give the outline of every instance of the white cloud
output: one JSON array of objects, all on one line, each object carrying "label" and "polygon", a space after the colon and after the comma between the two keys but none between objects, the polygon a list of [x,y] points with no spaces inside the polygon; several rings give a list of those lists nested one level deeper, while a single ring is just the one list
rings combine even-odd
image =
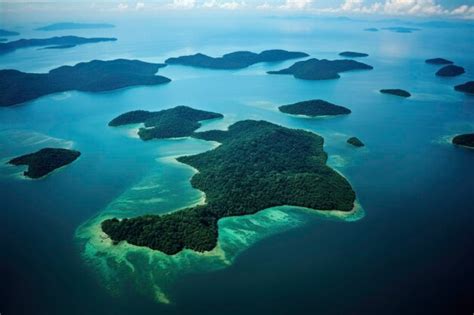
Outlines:
[{"label": "white cloud", "polygon": [[136,10],[140,10],[144,8],[145,7],[145,3],[141,2],[137,2],[135,8]]},{"label": "white cloud", "polygon": [[117,7],[117,8],[119,11],[123,11],[128,9],[128,4],[124,3],[119,3]]},{"label": "white cloud", "polygon": [[246,2],[239,2],[235,1],[223,2],[215,0],[211,0],[204,2],[202,6],[205,8],[217,8],[222,9],[233,10],[242,8],[246,6]]},{"label": "white cloud", "polygon": [[185,9],[190,9],[194,8],[196,4],[196,0],[173,0],[173,1],[170,5],[170,7],[174,8]]},{"label": "white cloud", "polygon": [[282,5],[279,7],[282,9],[293,9],[300,10],[308,8],[311,4],[312,4],[313,0],[286,0],[286,2]]}]

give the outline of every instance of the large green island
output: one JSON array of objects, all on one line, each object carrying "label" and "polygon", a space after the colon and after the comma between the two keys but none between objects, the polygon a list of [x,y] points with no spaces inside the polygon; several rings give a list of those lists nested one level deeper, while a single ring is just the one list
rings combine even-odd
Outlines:
[{"label": "large green island", "polygon": [[118,60],[105,61],[95,60],[70,66],[63,66],[52,70],[47,73],[42,74],[34,73],[26,73],[15,70],[0,70],[0,106],[10,106],[32,100],[49,94],[73,90],[89,92],[95,92],[108,91],[132,86],[143,85],[156,85],[170,82],[171,80],[165,77],[156,75],[158,69],[165,66],[164,64],[158,64],[148,63],[136,60],[116,59]]},{"label": "large green island", "polygon": [[353,209],[356,196],[349,183],[344,177],[326,165],[327,155],[323,149],[324,138],[307,131],[290,129],[264,121],[245,120],[231,125],[227,131],[215,130],[193,134],[193,137],[210,141],[219,141],[221,145],[210,151],[196,155],[179,157],[178,161],[189,165],[198,170],[191,180],[192,186],[206,193],[206,204],[180,210],[164,215],[147,215],[133,218],[109,219],[102,222],[102,229],[114,243],[124,241],[137,246],[144,246],[171,255],[186,249],[202,252],[211,250],[217,245],[218,229],[218,220],[225,217],[253,214],[261,210],[282,205],[289,205],[322,210],[332,210],[349,211]]},{"label": "large green island", "polygon": [[277,71],[268,71],[267,74],[283,74],[287,75],[290,74],[299,79],[308,80],[320,80],[337,79],[341,77],[338,73],[356,70],[373,70],[372,66],[352,60],[319,60],[315,58],[297,62],[291,66],[289,68]]},{"label": "large green island", "polygon": [[199,53],[193,55],[170,58],[164,62],[168,64],[176,64],[196,67],[214,69],[240,69],[245,68],[257,63],[266,62],[276,62],[299,58],[307,57],[308,54],[301,52],[295,52],[275,49],[273,50],[267,50],[257,54],[249,51],[239,51],[226,54],[221,57],[212,57]]},{"label": "large green island", "polygon": [[474,148],[474,133],[470,133],[472,134],[463,134],[455,136],[452,141],[453,144],[465,147]]},{"label": "large green island", "polygon": [[46,38],[38,39],[22,39],[5,43],[0,43],[0,54],[10,53],[18,49],[32,47],[50,46],[73,45],[80,45],[92,43],[115,41],[118,39],[114,38],[86,38],[74,36],[61,36],[59,37]]},{"label": "large green island", "polygon": [[323,100],[310,100],[292,104],[280,106],[279,109],[281,112],[294,115],[302,115],[310,117],[326,116],[345,115],[350,114],[351,110],[345,107],[333,104]]},{"label": "large green island", "polygon": [[24,155],[11,159],[8,163],[16,166],[23,165],[27,165],[28,169],[24,173],[25,176],[36,179],[44,176],[59,168],[69,164],[76,160],[80,155],[79,151],[57,148],[45,148],[33,153]]},{"label": "large green island", "polygon": [[222,114],[194,109],[186,106],[178,106],[173,108],[154,112],[139,110],[128,112],[117,117],[108,123],[113,127],[131,124],[143,123],[145,127],[139,129],[138,133],[139,137],[143,140],[159,139],[185,137],[190,136],[201,126],[200,121],[219,118],[223,118]]}]

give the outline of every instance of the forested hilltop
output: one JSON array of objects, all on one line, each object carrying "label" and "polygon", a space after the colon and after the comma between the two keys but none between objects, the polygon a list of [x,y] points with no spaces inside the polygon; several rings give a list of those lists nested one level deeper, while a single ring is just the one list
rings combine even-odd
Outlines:
[{"label": "forested hilltop", "polygon": [[191,180],[193,187],[206,193],[206,204],[163,215],[150,215],[120,220],[115,218],[102,222],[102,229],[115,243],[123,241],[139,246],[144,246],[170,254],[175,254],[186,248],[201,252],[211,250],[217,245],[218,231],[217,221],[224,217],[252,214],[267,208],[283,205],[291,205],[322,210],[335,210],[350,211],[354,207],[355,193],[346,179],[326,165],[327,156],[323,149],[323,138],[308,131],[290,129],[267,122],[247,120],[236,123],[230,126],[228,131],[213,130],[194,134],[196,138],[221,142],[222,145],[210,151],[196,155],[180,157],[178,160],[195,168],[199,171]]}]

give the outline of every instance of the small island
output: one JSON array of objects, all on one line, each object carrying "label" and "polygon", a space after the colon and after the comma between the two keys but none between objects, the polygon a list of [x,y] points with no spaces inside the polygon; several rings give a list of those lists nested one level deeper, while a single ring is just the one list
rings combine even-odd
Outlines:
[{"label": "small island", "polygon": [[381,29],[386,30],[398,33],[411,33],[415,31],[419,31],[420,30],[419,28],[403,27],[386,27]]},{"label": "small island", "polygon": [[279,106],[279,110],[284,113],[295,115],[302,115],[310,117],[326,116],[345,115],[350,114],[351,110],[345,107],[333,104],[323,100],[310,100],[287,105]]},{"label": "small island", "polygon": [[10,160],[8,163],[16,166],[27,165],[28,169],[24,172],[24,176],[35,179],[40,178],[59,168],[69,164],[76,160],[81,154],[79,151],[57,148],[44,148],[34,153],[23,155]]},{"label": "small island", "polygon": [[268,71],[267,74],[275,74],[292,75],[296,78],[306,80],[322,80],[337,79],[341,77],[338,73],[356,70],[373,70],[372,66],[353,60],[319,60],[315,58],[304,61],[297,62],[291,66],[289,68],[277,71]]},{"label": "small island", "polygon": [[222,114],[195,109],[185,106],[178,106],[173,108],[154,112],[139,110],[128,112],[117,117],[109,122],[109,126],[119,126],[131,124],[144,123],[145,128],[140,128],[138,132],[139,137],[143,140],[173,138],[186,137],[190,136],[201,126],[200,121],[208,120],[212,119],[223,118]]},{"label": "small island", "polygon": [[212,250],[217,245],[218,231],[218,221],[223,217],[249,215],[268,208],[286,205],[303,207],[311,209],[349,211],[353,209],[356,196],[349,182],[341,175],[326,165],[327,155],[323,149],[324,138],[310,132],[286,128],[264,121],[245,120],[231,125],[227,131],[214,130],[195,134],[194,137],[206,140],[219,141],[221,145],[212,150],[196,155],[179,157],[178,161],[189,165],[198,170],[191,180],[192,186],[206,193],[206,204],[179,210],[165,215],[146,215],[133,218],[114,218],[103,221],[101,225],[102,229],[115,244],[124,241],[134,245],[147,247],[172,255],[186,249],[203,252]]},{"label": "small island", "polygon": [[63,66],[42,74],[36,73],[26,73],[15,70],[0,70],[0,106],[10,106],[32,100],[45,95],[73,90],[88,92],[94,92],[109,91],[132,86],[143,85],[156,85],[170,82],[171,80],[165,77],[156,75],[158,69],[165,66],[164,64],[158,64],[148,63],[136,60],[116,59],[118,60],[105,61],[95,60],[88,62],[80,63],[73,66]]},{"label": "small island", "polygon": [[470,81],[463,84],[455,86],[455,90],[461,92],[467,93],[470,94],[474,94],[474,81]]},{"label": "small island", "polygon": [[13,31],[6,30],[4,29],[0,29],[0,36],[6,37],[9,36],[16,36],[20,34],[20,33]]},{"label": "small island", "polygon": [[442,58],[432,58],[434,59],[429,59],[425,60],[425,63],[435,65],[448,65],[453,64],[453,62],[449,60]]},{"label": "small island", "polygon": [[400,89],[383,89],[379,91],[383,94],[388,94],[397,96],[407,98],[411,96],[411,95],[408,91]]},{"label": "small island", "polygon": [[446,77],[453,77],[461,75],[465,73],[465,69],[462,67],[454,65],[449,65],[440,69],[436,74],[437,76]]},{"label": "small island", "polygon": [[266,62],[277,62],[306,57],[309,55],[302,52],[293,52],[274,49],[276,50],[267,50],[257,54],[257,53],[246,51],[240,51],[226,54],[221,57],[212,57],[199,53],[193,55],[177,57],[178,58],[169,58],[164,62],[168,64],[176,64],[203,68],[216,69],[240,69],[245,68],[257,63]]},{"label": "small island", "polygon": [[95,29],[114,28],[115,26],[111,24],[101,23],[81,23],[66,22],[62,23],[56,23],[37,28],[36,30],[43,31],[52,31],[65,30],[86,29]]},{"label": "small island", "polygon": [[371,32],[377,32],[380,30],[378,28],[370,27],[372,28],[368,28],[364,29],[364,31]]},{"label": "small island", "polygon": [[349,144],[350,144],[355,147],[364,147],[365,145],[359,138],[355,137],[352,137],[347,140],[348,145]]},{"label": "small island", "polygon": [[474,148],[474,133],[470,133],[472,134],[464,134],[456,136],[453,138],[452,143],[456,145],[470,148]]},{"label": "small island", "polygon": [[340,56],[351,58],[355,58],[368,57],[369,55],[369,54],[357,52],[347,51],[339,53]]},{"label": "small island", "polygon": [[23,39],[12,41],[5,43],[0,43],[0,54],[10,53],[18,49],[32,47],[50,46],[67,45],[81,45],[85,44],[94,43],[116,41],[116,38],[86,38],[74,36],[63,36],[59,37],[56,37],[40,39]]}]

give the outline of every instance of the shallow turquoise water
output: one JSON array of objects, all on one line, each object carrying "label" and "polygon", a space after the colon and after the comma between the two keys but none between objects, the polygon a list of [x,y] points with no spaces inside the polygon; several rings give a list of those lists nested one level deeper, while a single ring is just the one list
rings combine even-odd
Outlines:
[{"label": "shallow turquoise water", "polygon": [[[249,18],[243,25],[231,19],[210,21],[196,19],[152,22],[146,25],[117,20],[117,29],[73,32],[85,36],[117,36],[120,41],[79,47],[62,51],[24,49],[0,57],[0,67],[36,72],[91,59],[136,58],[160,63],[167,57],[196,52],[219,54],[242,49],[257,51],[270,48],[302,50],[318,58],[337,58],[337,53],[344,50],[364,51],[371,55],[361,61],[373,65],[376,70],[343,74],[341,80],[318,82],[299,81],[289,76],[266,76],[268,70],[283,68],[293,63],[261,64],[237,71],[214,71],[176,66],[161,69],[159,73],[174,79],[170,85],[151,87],[138,87],[98,94],[69,92],[48,96],[20,106],[0,109],[0,160],[31,151],[46,144],[75,148],[83,152],[80,160],[39,181],[21,180],[15,167],[0,166],[1,241],[6,279],[2,283],[2,308],[12,313],[67,314],[101,313],[128,314],[135,310],[147,313],[345,313],[414,313],[420,310],[440,312],[472,303],[473,263],[472,237],[474,176],[472,151],[451,147],[449,140],[453,134],[474,131],[474,98],[454,91],[451,87],[474,78],[473,29],[427,29],[411,34],[362,32],[367,23],[282,19]],[[225,114],[225,120],[206,123],[202,129],[223,128],[241,119],[263,119],[290,127],[307,129],[324,136],[330,164],[349,178],[367,215],[358,221],[333,220],[295,209],[274,209],[238,221],[228,220],[221,223],[221,243],[226,245],[209,258],[187,253],[172,261],[146,250],[123,245],[108,251],[94,228],[94,221],[108,215],[134,215],[172,211],[203,200],[201,193],[192,189],[188,181],[194,170],[172,162],[172,157],[211,150],[213,143],[188,139],[143,142],[133,136],[133,128],[107,128],[107,122],[118,114],[133,109],[157,110],[183,104]],[[348,117],[305,119],[283,115],[276,110],[279,105],[318,97],[350,108],[354,112]],[[445,57],[465,67],[468,73],[455,79],[440,79],[433,76],[437,68],[423,63],[430,57]],[[406,88],[414,95],[408,101],[377,93],[380,88]],[[349,136],[358,136],[368,146],[358,151],[344,143]],[[46,36],[36,31],[26,32],[25,36]]]}]

